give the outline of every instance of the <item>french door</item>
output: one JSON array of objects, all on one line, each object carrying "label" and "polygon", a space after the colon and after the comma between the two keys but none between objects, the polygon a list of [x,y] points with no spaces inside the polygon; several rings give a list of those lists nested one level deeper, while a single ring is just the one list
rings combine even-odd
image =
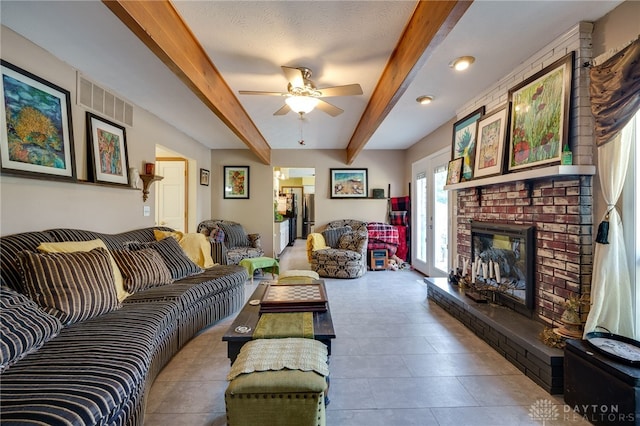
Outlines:
[{"label": "french door", "polygon": [[446,276],[448,272],[449,250],[450,209],[448,192],[443,189],[446,181],[447,167],[450,156],[450,149],[446,149],[420,160],[412,165],[413,209],[412,237],[413,245],[412,264],[415,269],[429,276]]}]

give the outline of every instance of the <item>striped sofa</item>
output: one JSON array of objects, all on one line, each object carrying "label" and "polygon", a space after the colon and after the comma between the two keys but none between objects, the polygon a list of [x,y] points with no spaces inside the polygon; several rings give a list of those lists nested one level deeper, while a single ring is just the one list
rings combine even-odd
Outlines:
[{"label": "striped sofa", "polygon": [[[51,339],[5,368],[0,375],[0,418],[3,424],[92,425],[143,425],[146,395],[158,373],[178,350],[200,330],[238,310],[244,302],[244,284],[248,277],[245,268],[229,265],[219,265],[169,284],[150,288],[134,293],[109,312],[56,329]],[[56,229],[39,232],[27,232],[0,237],[0,259],[3,302],[5,293],[17,296],[7,302],[21,309],[31,309],[32,300],[15,302],[16,297],[27,299],[21,292],[24,278],[17,258],[24,255],[24,251],[33,252],[44,242],[102,240],[109,250],[123,249],[128,242],[155,242],[154,229],[171,231],[164,227],[139,229],[118,234],[108,234],[72,229]],[[13,332],[13,326],[26,324],[10,317],[10,311],[2,309],[2,334]],[[39,325],[33,327],[39,335],[44,328]],[[3,336],[3,357],[7,345]],[[108,252],[97,248],[97,254]]]}]

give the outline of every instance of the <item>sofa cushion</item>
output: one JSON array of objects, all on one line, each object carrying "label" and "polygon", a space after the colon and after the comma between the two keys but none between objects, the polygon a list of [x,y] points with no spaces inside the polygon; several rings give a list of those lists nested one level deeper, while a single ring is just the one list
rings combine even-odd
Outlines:
[{"label": "sofa cushion", "polygon": [[228,248],[244,247],[251,246],[249,239],[242,225],[237,223],[231,222],[220,222],[218,225],[224,232]]},{"label": "sofa cushion", "polygon": [[[39,251],[51,253],[62,252],[72,252],[81,251],[86,252],[99,247],[107,249],[106,245],[100,238],[88,241],[49,242],[44,242],[37,247]],[[129,293],[125,291],[123,281],[122,275],[113,257],[109,253],[109,256],[114,276],[114,281],[118,300],[121,301],[128,297]]]},{"label": "sofa cushion", "polygon": [[159,241],[149,242],[142,242],[132,241],[127,244],[127,248],[131,250],[140,250],[146,248],[154,249],[162,258],[170,272],[173,280],[178,280],[185,277],[202,273],[204,270],[189,259],[177,241],[173,238],[166,238]]},{"label": "sofa cushion", "polygon": [[133,424],[130,419],[124,423],[117,423],[116,418],[122,415],[121,411],[134,409],[143,397],[148,380],[153,380],[150,371],[154,358],[162,351],[173,349],[165,348],[169,335],[176,333],[176,314],[179,310],[174,301],[158,301],[154,304],[134,305],[123,305],[122,309],[108,313],[103,316],[65,327],[56,338],[49,341],[39,350],[26,357],[3,373],[0,391],[3,424],[98,425]]},{"label": "sofa cushion", "polygon": [[63,327],[58,319],[42,311],[36,303],[25,296],[12,290],[5,286],[0,286],[0,324],[2,328],[0,335],[0,372],[30,353],[36,351],[46,342],[57,335]]},{"label": "sofa cushion", "polygon": [[2,273],[2,279],[7,286],[21,293],[24,293],[22,285],[22,277],[18,265],[16,256],[18,252],[26,250],[35,252],[37,247],[43,242],[50,242],[54,241],[49,233],[43,232],[26,232],[7,236],[0,238],[0,266]]},{"label": "sofa cushion", "polygon": [[75,229],[59,228],[48,230],[47,233],[51,234],[55,241],[87,241],[97,239],[103,240],[109,250],[123,249],[127,241],[155,241],[154,230],[161,230],[170,231],[172,228],[162,227],[150,227],[131,230],[116,234],[107,234],[91,231]]},{"label": "sofa cushion", "polygon": [[63,324],[67,325],[101,315],[117,308],[119,304],[117,298],[112,269],[108,252],[102,248],[97,248],[87,252],[57,253],[39,253],[24,251],[17,253],[18,262],[22,272],[25,293],[42,307],[44,311],[58,318]]},{"label": "sofa cushion", "polygon": [[150,247],[136,251],[122,250],[113,250],[112,253],[123,275],[124,285],[125,289],[130,293],[135,293],[150,288],[165,285],[172,283],[171,273],[159,253]]},{"label": "sofa cushion", "polygon": [[327,245],[332,248],[338,248],[339,240],[342,235],[348,232],[352,232],[352,229],[349,225],[341,227],[325,229],[322,233],[323,236]]},{"label": "sofa cushion", "polygon": [[172,237],[176,239],[185,253],[194,263],[203,268],[209,268],[215,265],[211,255],[211,246],[204,234],[198,233],[184,233],[177,231],[167,231],[155,230],[154,232],[156,240],[161,240],[168,237]]}]

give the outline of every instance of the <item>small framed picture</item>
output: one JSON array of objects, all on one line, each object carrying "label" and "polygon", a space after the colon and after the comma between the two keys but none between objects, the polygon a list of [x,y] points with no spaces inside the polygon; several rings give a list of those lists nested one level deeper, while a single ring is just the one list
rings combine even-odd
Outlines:
[{"label": "small framed picture", "polygon": [[224,199],[249,199],[249,166],[224,166]]},{"label": "small framed picture", "polygon": [[76,180],[75,156],[72,129],[70,92],[1,59],[0,64],[2,76],[0,87],[2,102],[0,117],[0,145],[1,173],[41,179]]},{"label": "small framed picture", "polygon": [[452,160],[462,156],[463,160],[461,175],[461,180],[465,181],[473,178],[477,133],[477,128],[478,122],[485,112],[485,107],[482,106],[455,123],[453,127],[452,148]]},{"label": "small framed picture", "polygon": [[456,159],[449,161],[448,166],[447,175],[447,179],[446,184],[449,185],[459,183],[461,179],[462,174],[463,158],[461,157],[456,158]]},{"label": "small framed picture", "polygon": [[507,120],[507,108],[505,107],[483,117],[478,124],[478,141],[474,166],[474,178],[493,175],[501,174],[502,170],[505,148]]},{"label": "small framed picture", "polygon": [[210,171],[202,168],[200,168],[200,185],[207,186],[209,186],[210,176]]},{"label": "small framed picture", "polygon": [[89,112],[86,115],[89,161],[88,174],[90,179],[94,182],[121,185],[129,185],[127,148],[126,141],[126,132],[124,127]]},{"label": "small framed picture", "polygon": [[331,198],[368,198],[368,169],[330,169],[331,194]]}]

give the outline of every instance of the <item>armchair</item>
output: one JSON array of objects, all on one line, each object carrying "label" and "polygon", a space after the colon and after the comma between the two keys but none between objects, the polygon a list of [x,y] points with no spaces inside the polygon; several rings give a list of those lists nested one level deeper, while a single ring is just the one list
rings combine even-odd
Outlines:
[{"label": "armchair", "polygon": [[261,246],[259,233],[247,234],[241,224],[232,221],[212,219],[203,221],[199,224],[197,231],[204,234],[208,237],[212,247],[212,259],[217,263],[227,265],[237,265],[242,259],[249,258],[260,257],[264,255],[264,251]]},{"label": "armchair", "polygon": [[309,234],[307,241],[307,248],[312,270],[318,273],[320,277],[341,278],[357,278],[363,275],[367,269],[367,254],[368,234],[365,226],[364,230],[360,229],[354,231],[352,227],[348,225],[346,226],[327,227],[323,233],[317,233]]}]

